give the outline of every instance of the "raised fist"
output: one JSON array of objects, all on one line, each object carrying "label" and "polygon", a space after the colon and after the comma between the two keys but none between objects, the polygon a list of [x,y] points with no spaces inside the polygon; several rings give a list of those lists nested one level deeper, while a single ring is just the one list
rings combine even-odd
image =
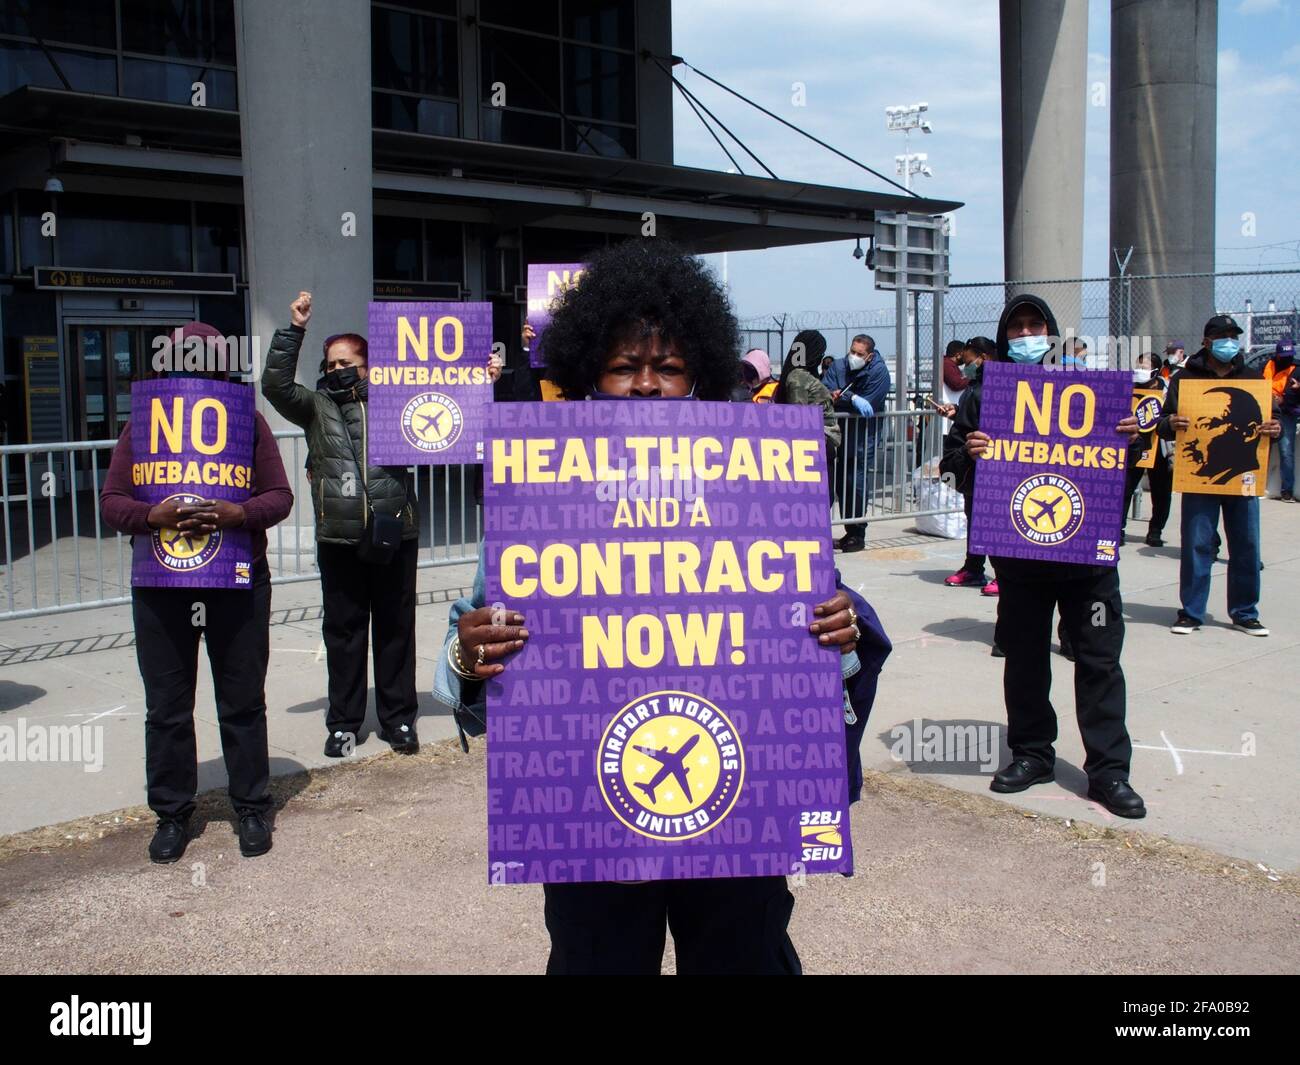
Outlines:
[{"label": "raised fist", "polygon": [[291,323],[295,326],[305,329],[310,321],[312,297],[309,292],[302,291],[290,305]]}]

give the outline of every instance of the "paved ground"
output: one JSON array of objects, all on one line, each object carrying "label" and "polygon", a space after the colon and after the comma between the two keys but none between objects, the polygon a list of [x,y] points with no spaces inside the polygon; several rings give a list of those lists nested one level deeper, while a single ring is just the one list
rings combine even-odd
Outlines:
[{"label": "paved ground", "polygon": [[[1300,507],[1266,500],[1263,506],[1265,575],[1262,613],[1274,635],[1259,641],[1215,623],[1191,638],[1167,633],[1177,602],[1176,516],[1169,549],[1126,548],[1121,566],[1128,630],[1125,652],[1134,783],[1147,798],[1151,816],[1139,824],[1118,821],[1085,799],[1068,664],[1060,661],[1054,693],[1062,722],[1058,782],[1009,799],[990,797],[981,756],[949,751],[932,760],[899,746],[918,726],[974,724],[985,739],[1002,736],[1001,663],[987,655],[996,603],[940,582],[961,560],[962,544],[919,537],[900,523],[873,526],[873,549],[843,561],[845,576],[874,602],[895,644],[862,752],[878,774],[853,820],[861,874],[852,880],[817,878],[800,890],[795,933],[810,970],[851,969],[1296,971],[1300,966],[1296,878],[1300,866],[1294,681],[1300,619]],[[302,771],[322,765],[324,673],[314,584],[277,588],[268,693],[273,764],[286,798],[273,855],[253,863],[239,859],[227,822],[212,821],[181,866],[158,870],[142,862],[148,811],[105,816],[143,802],[142,703],[127,610],[117,608],[0,624],[0,726],[85,724],[102,736],[103,765],[6,763],[0,777],[0,833],[38,832],[0,840],[0,892],[7,933],[0,942],[0,968],[271,970],[537,969],[546,944],[536,890],[484,888],[482,751],[464,757],[449,746],[399,761],[371,736],[347,767],[310,778]],[[427,693],[445,624],[446,602],[471,580],[467,566],[421,571],[418,687]],[[202,788],[225,784],[207,679],[197,696]],[[452,735],[450,719],[423,695],[420,734],[428,742]],[[1223,622],[1224,576],[1217,567],[1211,619]],[[511,934],[494,936],[486,929],[499,921]],[[1082,948],[1105,942],[1103,957]],[[1103,861],[1106,887],[1093,885]]]},{"label": "paved ground", "polygon": [[[206,825],[181,864],[156,868],[141,860],[151,827],[147,819],[120,827],[103,818],[5,840],[0,861],[0,972],[537,972],[544,967],[547,948],[539,888],[486,886],[484,758],[443,743],[409,760],[390,754],[315,774],[281,778],[277,789],[289,803],[279,816],[275,849],[261,859],[241,859],[221,802],[205,802]],[[1290,874],[1272,882],[1252,866],[1140,836],[1022,814],[1006,805],[897,773],[874,775],[852,821],[860,872],[854,878],[815,877],[793,887],[797,899],[792,934],[808,972],[1300,972],[1300,880]]]}]

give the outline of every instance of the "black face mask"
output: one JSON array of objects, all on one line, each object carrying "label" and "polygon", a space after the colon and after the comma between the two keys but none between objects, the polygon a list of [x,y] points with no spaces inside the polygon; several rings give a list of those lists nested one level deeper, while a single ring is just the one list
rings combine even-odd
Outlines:
[{"label": "black face mask", "polygon": [[357,367],[346,367],[338,370],[331,371],[324,376],[323,380],[327,388],[333,391],[348,391],[358,384],[361,379]]}]

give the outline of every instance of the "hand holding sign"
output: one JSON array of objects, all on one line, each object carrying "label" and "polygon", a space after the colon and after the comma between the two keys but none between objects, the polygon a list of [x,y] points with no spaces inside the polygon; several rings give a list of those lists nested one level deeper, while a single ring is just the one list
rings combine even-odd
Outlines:
[{"label": "hand holding sign", "polygon": [[202,501],[195,505],[179,508],[183,513],[188,512],[189,516],[197,523],[199,531],[208,534],[216,530],[242,526],[245,520],[245,512],[243,507],[228,500],[213,499]]},{"label": "hand holding sign", "polygon": [[856,626],[856,619],[851,610],[851,600],[845,591],[839,590],[833,598],[814,607],[814,613],[820,620],[809,626],[810,633],[817,635],[820,643],[829,646],[837,646],[842,654],[847,654],[855,649],[858,637]]},{"label": "hand holding sign", "polygon": [[[504,672],[505,665],[495,661],[521,649],[528,638],[528,632],[523,626],[524,616],[516,612],[508,612],[504,618],[498,619],[493,616],[497,612],[491,607],[482,607],[468,612],[460,617],[458,624],[458,637],[462,651],[467,657],[465,663],[479,679],[486,679]],[[505,625],[495,624],[496,619],[507,621]]]}]

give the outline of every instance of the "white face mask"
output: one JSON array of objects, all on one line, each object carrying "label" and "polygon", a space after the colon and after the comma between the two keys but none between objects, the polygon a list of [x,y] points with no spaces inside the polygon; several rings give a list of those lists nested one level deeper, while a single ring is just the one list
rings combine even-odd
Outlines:
[{"label": "white face mask", "polygon": [[866,364],[866,359],[858,355],[850,353],[847,358],[849,368],[856,371],[862,369]]},{"label": "white face mask", "polygon": [[1137,368],[1132,371],[1132,375],[1134,383],[1144,383],[1150,379],[1151,373],[1149,369]]}]

